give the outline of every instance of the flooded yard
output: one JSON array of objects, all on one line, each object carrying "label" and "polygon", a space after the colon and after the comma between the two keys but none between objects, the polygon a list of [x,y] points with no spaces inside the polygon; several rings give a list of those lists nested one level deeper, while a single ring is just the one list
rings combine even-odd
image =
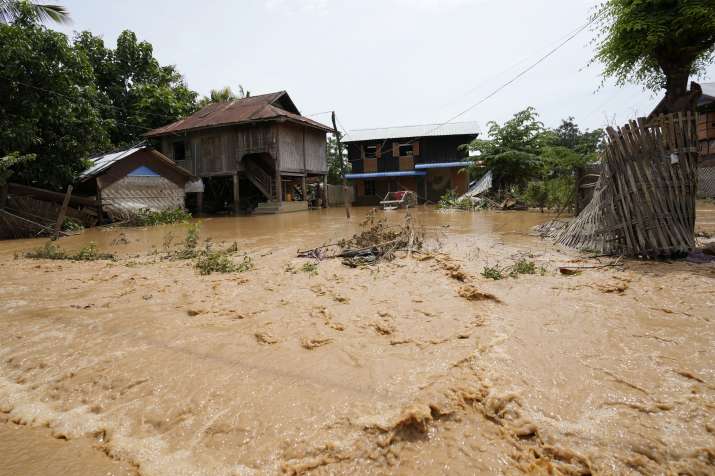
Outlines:
[{"label": "flooded yard", "polygon": [[[200,239],[221,246],[234,242],[254,263],[248,272],[201,276],[189,261],[160,259],[167,247],[184,239],[188,224],[137,229],[94,229],[58,241],[65,250],[78,250],[92,240],[100,251],[116,253],[118,259],[83,262],[27,259],[22,254],[45,243],[36,239],[0,242],[0,323],[0,474],[227,475],[294,474],[713,474],[715,467],[715,269],[714,263],[615,261],[611,258],[589,258],[527,234],[532,227],[554,216],[535,212],[443,212],[420,207],[411,212],[426,236],[425,251],[369,267],[349,268],[336,259],[317,262],[296,257],[296,252],[353,235],[369,209],[357,208],[348,222],[342,209],[256,217],[201,219]],[[503,269],[521,261],[533,264],[532,272],[496,280],[481,275],[486,268]],[[698,230],[715,233],[715,207],[703,202],[698,213]],[[401,223],[405,212],[381,212],[391,223]],[[558,272],[561,266],[579,267],[571,276]]]}]

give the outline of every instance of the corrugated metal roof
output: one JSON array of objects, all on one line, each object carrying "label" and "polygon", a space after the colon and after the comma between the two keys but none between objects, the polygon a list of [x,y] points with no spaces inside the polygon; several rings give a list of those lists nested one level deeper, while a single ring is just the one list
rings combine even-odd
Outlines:
[{"label": "corrugated metal roof", "polygon": [[703,94],[698,100],[698,106],[701,106],[712,103],[715,99],[715,83],[700,83],[702,90]]},{"label": "corrugated metal roof", "polygon": [[[253,122],[281,118],[330,132],[332,128],[302,116],[293,104],[286,91],[277,92],[249,97],[229,102],[213,103],[206,106],[192,115],[175,122],[150,131],[145,134],[146,137],[154,137],[197,129]],[[294,112],[285,109],[281,107],[281,102],[285,102],[285,107],[292,108]]]},{"label": "corrugated metal roof", "polygon": [[361,179],[388,177],[416,176],[422,176],[426,175],[426,172],[420,171],[395,171],[393,172],[385,172],[367,173],[345,174],[345,178],[348,180]]},{"label": "corrugated metal roof", "polygon": [[349,131],[341,141],[345,143],[372,140],[377,140],[439,136],[462,135],[478,135],[480,131],[479,126],[477,122],[460,122],[458,123],[416,125],[384,128],[364,129]]},{"label": "corrugated metal roof", "polygon": [[419,170],[422,169],[428,169],[447,168],[468,167],[470,164],[470,162],[465,161],[461,162],[447,162],[431,163],[415,164],[415,169]]},{"label": "corrugated metal roof", "polygon": [[83,181],[87,179],[98,175],[110,167],[118,161],[135,153],[136,152],[146,148],[146,146],[140,146],[93,157],[88,160],[93,164],[79,176],[79,180]]},{"label": "corrugated metal roof", "polygon": [[78,180],[81,182],[94,177],[98,176],[118,162],[133,155],[136,152],[146,149],[155,157],[159,160],[176,169],[179,173],[188,177],[192,177],[191,173],[182,168],[159,152],[146,145],[142,145],[127,149],[94,156],[88,159],[91,163],[90,167],[79,175]]}]

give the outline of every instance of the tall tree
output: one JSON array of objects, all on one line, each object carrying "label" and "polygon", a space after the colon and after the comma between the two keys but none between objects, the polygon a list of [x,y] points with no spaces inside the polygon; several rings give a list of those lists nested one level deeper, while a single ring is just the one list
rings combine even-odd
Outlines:
[{"label": "tall tree", "polygon": [[476,139],[469,145],[470,149],[481,153],[480,157],[492,171],[495,188],[500,189],[524,186],[537,172],[541,162],[540,155],[543,147],[544,125],[538,119],[538,114],[533,107],[529,107],[517,113],[509,120],[502,125],[492,121],[487,124],[489,139]]},{"label": "tall tree", "polygon": [[41,4],[27,0],[0,0],[0,23],[11,23],[28,12],[40,22],[53,21],[57,23],[71,23],[69,13],[64,7],[59,5]]},{"label": "tall tree", "polygon": [[593,18],[599,35],[595,58],[604,64],[604,77],[614,77],[619,85],[629,82],[639,83],[654,91],[664,88],[666,93],[660,112],[676,112],[694,108],[694,97],[688,93],[688,81],[691,76],[697,76],[704,72],[707,64],[712,61],[715,48],[715,2],[711,0],[606,0],[600,5]]},{"label": "tall tree", "polygon": [[16,18],[12,24],[0,24],[0,63],[4,66],[0,71],[0,157],[34,155],[36,160],[14,165],[13,180],[53,188],[61,189],[74,178],[75,174],[85,168],[84,159],[92,153],[106,149],[110,144],[106,130],[108,125],[101,111],[109,106],[106,97],[97,89],[92,68],[86,56],[73,49],[63,34],[50,30],[36,22],[36,17],[26,9],[26,15]]},{"label": "tall tree", "polygon": [[118,36],[117,47],[113,50],[104,46],[103,40],[86,31],[77,35],[74,40],[75,48],[84,53],[92,67],[98,88],[109,99],[109,106],[103,110],[103,116],[112,120],[110,131],[111,142],[117,146],[127,145],[141,140],[142,134],[148,130],[167,124],[196,111],[196,93],[188,88],[181,74],[177,72],[174,66],[161,66],[153,55],[153,46],[145,41],[139,41],[133,32],[126,30]]}]

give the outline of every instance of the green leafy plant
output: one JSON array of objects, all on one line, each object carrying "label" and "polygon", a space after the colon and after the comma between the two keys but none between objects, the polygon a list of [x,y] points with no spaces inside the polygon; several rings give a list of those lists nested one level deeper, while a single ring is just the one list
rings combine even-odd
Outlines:
[{"label": "green leafy plant", "polygon": [[214,272],[223,273],[237,273],[248,271],[254,267],[252,259],[248,256],[243,256],[242,260],[238,263],[233,260],[229,252],[217,250],[206,250],[199,254],[195,263],[195,267],[201,275],[208,275]]},{"label": "green leafy plant", "polygon": [[535,263],[526,259],[520,259],[510,267],[509,275],[512,277],[517,277],[522,274],[536,274],[537,270]]},{"label": "green leafy plant", "polygon": [[496,280],[502,280],[505,276],[502,269],[497,266],[485,266],[482,271],[481,275],[486,278]]},{"label": "green leafy plant", "polygon": [[308,273],[309,276],[316,276],[318,273],[318,263],[316,262],[305,262],[301,268],[301,271]]},{"label": "green leafy plant", "polygon": [[63,222],[62,227],[62,231],[80,231],[84,229],[84,225],[78,221],[70,217],[66,217]]},{"label": "green leafy plant", "polygon": [[42,248],[36,249],[26,253],[25,257],[33,259],[69,260],[76,261],[114,260],[115,256],[110,253],[100,253],[95,242],[90,242],[75,253],[68,253],[57,245],[50,241],[45,244]]},{"label": "green leafy plant", "polygon": [[153,226],[165,224],[184,223],[188,222],[192,217],[191,213],[181,208],[174,209],[168,209],[159,211],[155,211],[148,209],[141,209],[130,216],[128,223],[131,226]]}]

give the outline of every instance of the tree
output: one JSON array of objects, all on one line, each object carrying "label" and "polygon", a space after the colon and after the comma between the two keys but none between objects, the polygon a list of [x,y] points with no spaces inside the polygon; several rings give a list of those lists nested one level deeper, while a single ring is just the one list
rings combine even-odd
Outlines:
[{"label": "tree", "polygon": [[[334,136],[330,135],[328,138],[326,145],[326,153],[328,165],[328,175],[327,179],[329,184],[338,185],[342,183],[342,172],[343,168],[341,165],[339,156],[337,152],[337,142]],[[346,172],[349,172],[351,168],[348,160],[347,159],[347,153],[346,148],[343,144],[344,151],[342,155]]]},{"label": "tree", "polygon": [[0,23],[8,24],[23,16],[29,14],[40,22],[45,22],[49,20],[59,23],[71,23],[69,13],[64,7],[57,5],[39,4],[35,2],[27,0],[0,0]]},{"label": "tree", "polygon": [[9,24],[0,24],[0,63],[4,66],[0,72],[0,158],[15,153],[19,156],[36,155],[35,160],[14,166],[13,180],[61,190],[87,165],[83,159],[110,146],[106,121],[101,112],[108,107],[107,100],[96,87],[92,68],[85,55],[72,48],[65,35],[48,29],[36,22],[31,11]]},{"label": "tree", "polygon": [[603,76],[615,78],[619,86],[628,82],[640,83],[654,92],[664,88],[666,93],[659,112],[674,112],[693,109],[696,97],[689,95],[687,89],[689,77],[703,74],[708,63],[712,61],[715,48],[715,3],[711,0],[606,0],[598,9],[592,19],[596,23],[599,39],[594,60],[604,63]]},{"label": "tree", "polygon": [[544,126],[538,119],[538,115],[532,106],[514,114],[513,118],[501,125],[493,121],[487,123],[489,139],[476,139],[469,145],[469,149],[481,152],[480,157],[492,172],[494,186],[497,190],[525,186],[529,179],[537,173],[541,162],[540,155],[543,145]]},{"label": "tree", "polygon": [[210,95],[199,100],[199,107],[204,107],[209,104],[224,102],[228,102],[243,98],[250,97],[250,91],[246,91],[243,86],[239,84],[239,90],[235,94],[229,85],[219,89],[213,89],[210,91]]},{"label": "tree", "polygon": [[174,66],[161,66],[154,57],[152,45],[145,41],[139,41],[133,32],[126,30],[118,36],[116,49],[106,48],[102,39],[86,31],[77,35],[74,40],[74,47],[85,54],[92,67],[98,89],[107,97],[109,106],[101,111],[104,117],[111,120],[109,132],[112,144],[116,146],[126,146],[142,140],[142,134],[151,129],[162,126],[192,113],[196,110],[196,93],[188,88],[181,74],[177,72]]}]

